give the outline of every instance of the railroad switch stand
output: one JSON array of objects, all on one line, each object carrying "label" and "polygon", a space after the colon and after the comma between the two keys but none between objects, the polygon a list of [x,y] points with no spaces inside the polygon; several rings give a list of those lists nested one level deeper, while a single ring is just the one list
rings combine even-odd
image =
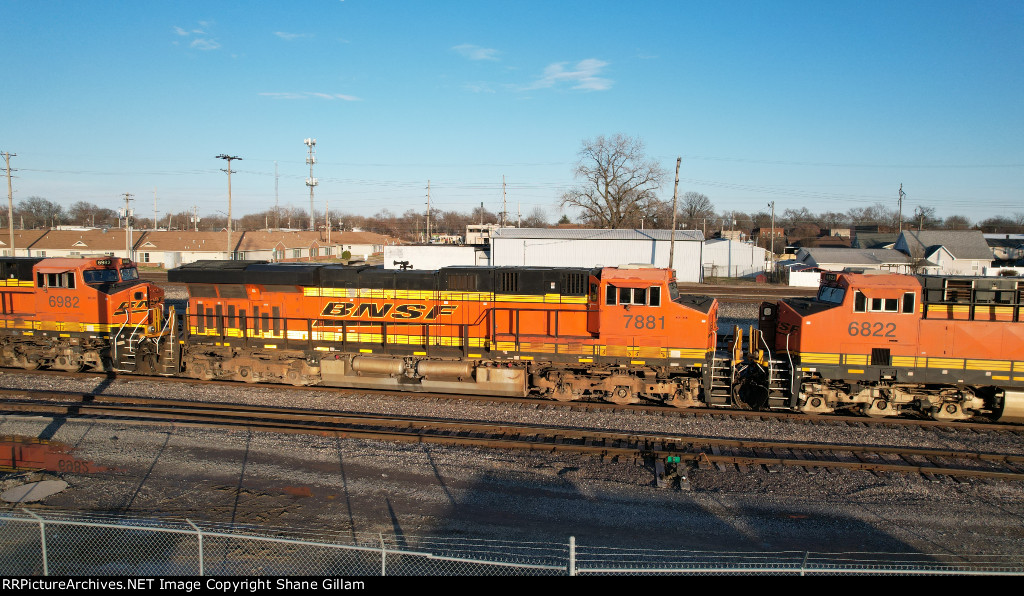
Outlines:
[{"label": "railroad switch stand", "polygon": [[674,487],[679,490],[688,491],[692,489],[686,474],[686,466],[680,456],[668,456],[660,457],[652,455],[651,457],[654,461],[655,485],[659,488],[670,488]]}]

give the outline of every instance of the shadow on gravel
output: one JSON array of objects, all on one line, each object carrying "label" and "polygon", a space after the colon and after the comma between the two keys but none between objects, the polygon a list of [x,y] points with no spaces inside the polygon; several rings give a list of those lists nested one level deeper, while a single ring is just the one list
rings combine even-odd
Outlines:
[{"label": "shadow on gravel", "polygon": [[[920,551],[890,534],[888,520],[866,521],[846,512],[853,509],[827,502],[801,498],[799,504],[776,505],[778,499],[761,499],[758,495],[657,489],[652,486],[592,482],[572,467],[556,468],[549,477],[485,473],[467,490],[458,491],[457,501],[437,516],[437,524],[431,531],[431,535],[533,542],[567,542],[572,535],[578,544],[598,548],[625,548],[772,553],[787,551],[827,553],[853,552],[916,553]],[[395,497],[388,505],[399,520],[405,505]],[[935,545],[935,552],[957,552],[957,544]]]}]

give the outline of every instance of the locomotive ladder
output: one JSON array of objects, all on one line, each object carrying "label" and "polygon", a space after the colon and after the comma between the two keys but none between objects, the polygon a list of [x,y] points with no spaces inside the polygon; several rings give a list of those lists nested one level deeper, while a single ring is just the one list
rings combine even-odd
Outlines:
[{"label": "locomotive ladder", "polygon": [[707,404],[714,406],[730,406],[732,402],[733,369],[731,356],[728,352],[716,351],[712,358],[710,374],[710,384],[706,396]]},{"label": "locomotive ladder", "polygon": [[767,371],[768,375],[768,405],[769,409],[790,409],[790,365],[788,360],[773,359],[769,361],[770,366]]},{"label": "locomotive ladder", "polygon": [[790,392],[791,363],[790,359],[781,359],[778,354],[773,354],[770,346],[766,343],[763,335],[757,330],[751,329],[749,342],[753,345],[748,346],[749,352],[757,352],[763,349],[763,354],[767,355],[766,367],[762,365],[766,377],[768,394],[767,409],[790,409],[791,405]]},{"label": "locomotive ladder", "polygon": [[718,342],[710,363],[709,384],[705,387],[706,391],[705,398],[709,406],[732,406],[732,390],[734,383],[735,369],[733,365],[737,355],[737,344],[742,344],[742,333],[737,326],[733,335],[721,335],[717,337]]}]

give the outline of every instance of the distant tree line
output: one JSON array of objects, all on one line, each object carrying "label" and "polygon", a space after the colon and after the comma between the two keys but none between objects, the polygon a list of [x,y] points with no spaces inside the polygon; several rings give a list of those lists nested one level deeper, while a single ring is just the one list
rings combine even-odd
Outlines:
[{"label": "distant tree line", "polygon": [[[125,225],[124,218],[119,218],[117,210],[100,207],[89,202],[79,201],[66,208],[41,197],[33,196],[16,203],[14,213],[15,229],[41,229],[62,226],[102,227],[117,228]],[[426,213],[409,209],[400,216],[384,208],[370,217],[331,210],[330,216],[332,231],[350,231],[355,229],[389,235],[403,240],[418,241],[425,239],[426,229]],[[309,228],[309,213],[305,209],[288,205],[234,218],[233,230],[241,231],[285,228],[305,230]],[[137,229],[197,229],[203,231],[217,231],[226,229],[227,219],[223,214],[199,214],[199,222],[193,222],[193,212],[189,211],[161,215],[157,223],[137,211],[130,224]],[[449,210],[432,209],[430,216],[430,235],[463,235],[469,223],[499,224],[500,215],[483,207],[477,207],[468,213]],[[506,225],[528,227],[546,227],[550,225],[545,210],[538,206],[520,220],[517,216],[506,217]],[[317,215],[317,228],[322,229],[325,224],[324,214],[320,211]],[[7,228],[6,213],[0,213],[3,228]]]},{"label": "distant tree line", "polygon": [[[672,223],[672,197],[658,196],[669,180],[669,172],[647,156],[641,139],[618,134],[583,141],[573,173],[578,184],[561,195],[559,205],[564,212],[568,207],[578,214],[576,223],[586,227],[671,229]],[[815,213],[805,207],[776,210],[774,228],[783,228],[789,237],[813,238],[828,229],[873,226],[881,232],[895,232],[900,226],[898,211],[879,202],[870,206]],[[772,215],[768,209],[752,212],[729,210],[717,211],[709,196],[685,190],[677,199],[676,228],[701,230],[709,237],[722,230],[750,232],[772,226]],[[123,224],[115,210],[80,201],[66,208],[35,195],[19,202],[15,211],[15,228],[34,229],[68,225],[115,228]],[[413,241],[425,240],[428,227],[427,213],[410,209],[399,215],[384,208],[370,217],[332,211],[330,217],[332,230],[365,230]],[[988,233],[1024,233],[1024,212],[992,217],[976,222],[961,214],[939,219],[934,208],[919,206],[904,214],[903,229],[952,230],[978,229]],[[233,230],[285,229],[309,229],[309,212],[291,205],[236,217]],[[480,206],[468,213],[432,209],[429,218],[430,235],[463,235],[469,223],[499,224],[499,214]],[[194,223],[192,211],[163,215],[158,222],[137,214],[131,225],[137,228],[224,230],[228,221],[223,214],[200,214],[200,221]],[[507,219],[506,224],[527,227],[549,227],[546,211],[538,206],[527,217]],[[322,212],[316,215],[318,229],[326,225]],[[556,225],[573,223],[564,213]],[[767,247],[767,239],[758,242]],[[783,243],[775,243],[778,251]]]}]

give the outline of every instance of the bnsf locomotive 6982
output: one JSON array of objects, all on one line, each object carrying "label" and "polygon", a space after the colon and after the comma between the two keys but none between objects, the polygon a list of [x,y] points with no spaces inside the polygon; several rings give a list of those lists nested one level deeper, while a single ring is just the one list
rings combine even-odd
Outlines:
[{"label": "bnsf locomotive 6982", "polygon": [[241,261],[200,261],[169,271],[168,281],[185,284],[190,297],[184,314],[166,307],[159,287],[139,281],[133,264],[123,259],[0,259],[3,334],[0,338],[0,364],[6,367],[113,370],[252,382],[538,397],[561,400],[647,401],[681,407],[702,406],[789,410],[817,414],[846,410],[879,417],[911,413],[952,421],[977,416],[1024,422],[1024,282],[1013,278],[921,277],[887,274],[825,273],[817,297],[761,304],[758,327],[718,337],[716,300],[680,294],[669,270],[639,265],[590,269],[527,267],[451,267],[433,271],[390,271],[369,267]]},{"label": "bnsf locomotive 6982", "polygon": [[8,258],[0,258],[0,365],[30,369],[46,367],[64,370],[95,369],[168,373],[174,371],[178,345],[170,340],[172,327],[164,317],[164,291],[156,285],[139,280],[137,269],[131,261],[115,257],[97,258]]}]

